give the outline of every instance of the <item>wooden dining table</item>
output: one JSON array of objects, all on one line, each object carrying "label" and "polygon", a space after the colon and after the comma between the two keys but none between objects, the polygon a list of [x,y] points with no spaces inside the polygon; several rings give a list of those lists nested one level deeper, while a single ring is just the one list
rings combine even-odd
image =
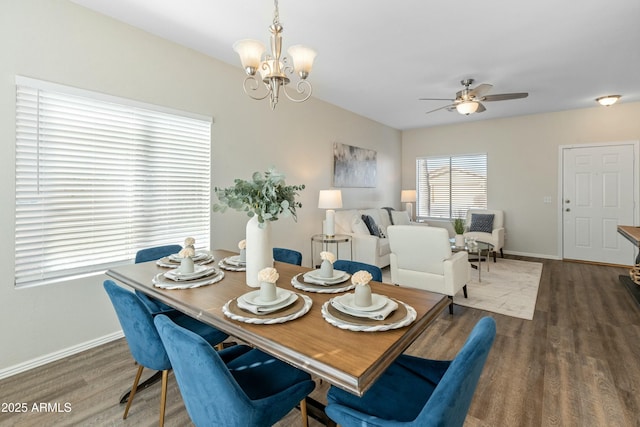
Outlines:
[{"label": "wooden dining table", "polygon": [[[402,352],[411,344],[448,305],[448,300],[442,295],[416,289],[375,282],[371,282],[372,292],[404,302],[415,309],[417,313],[415,321],[404,327],[384,331],[368,332],[341,329],[327,322],[321,312],[322,305],[337,294],[304,292],[291,286],[292,277],[311,269],[290,264],[275,262],[274,266],[279,274],[278,287],[306,295],[311,299],[312,305],[309,311],[301,317],[283,323],[269,324],[254,324],[232,319],[224,315],[223,308],[229,301],[256,289],[247,286],[244,272],[224,271],[224,278],[217,283],[192,289],[170,290],[155,287],[151,280],[154,276],[167,270],[152,261],[109,269],[106,274],[116,280],[161,301],[170,306],[220,330],[298,368],[360,397]],[[236,253],[224,250],[211,251],[217,262]]]}]

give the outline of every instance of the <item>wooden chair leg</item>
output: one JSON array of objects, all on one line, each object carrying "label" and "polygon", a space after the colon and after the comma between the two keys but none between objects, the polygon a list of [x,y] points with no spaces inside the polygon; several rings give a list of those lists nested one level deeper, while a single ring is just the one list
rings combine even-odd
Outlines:
[{"label": "wooden chair leg", "polygon": [[160,414],[159,427],[163,427],[164,423],[165,410],[166,406],[166,399],[168,379],[168,370],[164,370],[162,373],[162,382],[161,393],[160,410]]},{"label": "wooden chair leg", "polygon": [[302,426],[304,427],[308,427],[308,420],[307,409],[306,398],[300,402],[300,408],[302,420]]},{"label": "wooden chair leg", "polygon": [[464,285],[463,288],[463,293],[465,298],[469,297],[468,296],[467,291],[467,285]]},{"label": "wooden chair leg", "polygon": [[138,368],[130,393],[128,398],[123,417],[123,419],[126,419],[128,415],[129,410],[135,395],[142,372],[144,368],[142,365],[139,365]]},{"label": "wooden chair leg", "polygon": [[453,296],[449,296],[448,298],[450,299],[449,310],[450,315],[453,315]]}]

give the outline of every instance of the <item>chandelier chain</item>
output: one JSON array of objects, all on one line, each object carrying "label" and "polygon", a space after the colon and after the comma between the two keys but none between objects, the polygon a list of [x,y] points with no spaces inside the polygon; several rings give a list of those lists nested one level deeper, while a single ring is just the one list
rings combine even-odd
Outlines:
[{"label": "chandelier chain", "polygon": [[274,4],[275,6],[273,23],[274,25],[278,25],[279,23],[279,15],[278,0],[274,0]]}]

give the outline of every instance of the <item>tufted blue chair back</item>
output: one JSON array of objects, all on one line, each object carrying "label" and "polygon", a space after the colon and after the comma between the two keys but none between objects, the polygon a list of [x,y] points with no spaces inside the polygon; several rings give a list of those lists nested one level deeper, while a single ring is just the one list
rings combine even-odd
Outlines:
[{"label": "tufted blue chair back", "polygon": [[302,263],[302,254],[299,252],[294,250],[283,248],[273,248],[273,257],[275,261],[283,262],[300,266]]},{"label": "tufted blue chair back", "polygon": [[477,323],[460,351],[452,361],[429,360],[404,354],[398,357],[386,371],[362,397],[358,397],[332,386],[327,395],[328,405],[325,411],[332,420],[344,427],[366,426],[421,427],[462,427],[481,374],[496,334],[496,324],[492,317],[484,317]]},{"label": "tufted blue chair back", "polygon": [[183,248],[179,245],[166,245],[162,246],[154,247],[140,250],[136,253],[135,262],[136,264],[156,260],[179,252]]},{"label": "tufted blue chair back", "polygon": [[252,349],[245,345],[237,345],[217,352],[199,336],[177,325],[164,315],[157,315],[154,321],[171,360],[176,378],[186,407],[191,419],[196,426],[208,426],[222,424],[229,427],[262,426],[271,426],[281,419],[313,390],[315,384],[309,375],[256,349]]},{"label": "tufted blue chair back", "polygon": [[[162,258],[179,252],[183,248],[179,245],[165,245],[163,246],[153,247],[140,250],[136,253],[135,264],[140,263],[157,260]],[[152,298],[143,293],[136,290],[135,293],[147,306],[153,313],[164,312],[168,312],[173,310],[171,307]]]},{"label": "tufted blue chair back", "polygon": [[380,268],[376,266],[369,264],[359,262],[355,261],[343,260],[336,260],[333,265],[334,269],[347,272],[347,273],[352,274],[358,271],[363,270],[368,271],[372,276],[372,280],[382,282],[382,272]]},{"label": "tufted blue chair back", "polygon": [[120,287],[110,280],[104,281],[104,287],[111,300],[122,328],[131,353],[137,363],[148,368],[161,371],[171,368],[171,364],[154,324],[152,314],[142,301],[133,293]]}]

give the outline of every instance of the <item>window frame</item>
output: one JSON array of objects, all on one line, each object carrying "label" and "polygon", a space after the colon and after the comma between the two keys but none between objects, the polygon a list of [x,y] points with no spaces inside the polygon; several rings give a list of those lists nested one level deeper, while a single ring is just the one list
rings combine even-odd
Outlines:
[{"label": "window frame", "polygon": [[[211,152],[212,118],[206,116],[16,75],[16,95],[14,285],[18,288],[47,284],[100,274],[111,267],[131,263],[139,249],[166,244],[182,244],[185,237],[196,236],[197,248],[209,248],[211,222]],[[55,224],[60,225],[57,238],[50,237]]]},{"label": "window frame", "polygon": [[[455,218],[465,218],[468,209],[486,209],[488,205],[488,153],[474,153],[472,154],[446,155],[425,156],[416,158],[416,217],[429,220],[451,220]],[[434,170],[448,167],[448,171],[443,169],[441,175],[445,176],[445,184],[440,184],[441,190],[446,190],[445,195],[441,195],[441,199],[447,199],[446,215],[440,214],[435,214],[432,204],[435,199],[442,191],[436,193],[434,184],[429,190],[428,164],[432,162],[434,167],[440,162],[440,167]],[[482,193],[475,191],[458,192],[454,197],[455,189],[462,185],[454,182],[455,176],[464,174],[468,176],[476,174],[473,169],[479,171],[482,178],[474,177],[469,182],[484,189]],[[428,167],[426,172],[421,171],[423,167]],[[440,201],[440,212],[444,209]],[[474,201],[468,201],[470,197]],[[469,163],[464,161],[470,159]],[[448,175],[448,184],[446,179]]]}]

